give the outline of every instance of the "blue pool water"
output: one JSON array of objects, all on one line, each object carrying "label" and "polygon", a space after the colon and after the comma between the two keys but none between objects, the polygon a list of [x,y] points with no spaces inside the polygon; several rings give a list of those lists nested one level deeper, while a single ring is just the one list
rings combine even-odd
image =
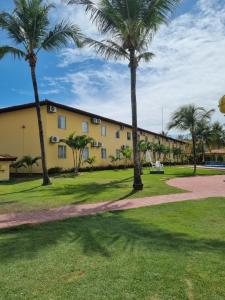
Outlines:
[{"label": "blue pool water", "polygon": [[225,168],[225,163],[221,162],[215,162],[211,161],[213,162],[207,162],[203,165],[206,167],[212,167],[221,168]]}]

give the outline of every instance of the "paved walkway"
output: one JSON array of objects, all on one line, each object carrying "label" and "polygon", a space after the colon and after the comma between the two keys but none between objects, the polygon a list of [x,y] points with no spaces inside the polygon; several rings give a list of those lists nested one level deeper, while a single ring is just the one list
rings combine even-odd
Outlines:
[{"label": "paved walkway", "polygon": [[44,210],[31,212],[6,214],[0,215],[0,228],[7,228],[24,224],[33,224],[65,219],[78,216],[91,215],[101,212],[119,210],[123,210],[160,204],[164,203],[177,202],[189,200],[199,200],[210,197],[225,196],[225,175],[218,175],[214,176],[201,176],[185,178],[178,178],[172,179],[167,182],[169,185],[183,189],[188,192],[176,194],[157,196],[135,199],[128,199],[116,201],[95,203],[96,204],[70,205],[58,208],[53,208],[48,210]]}]

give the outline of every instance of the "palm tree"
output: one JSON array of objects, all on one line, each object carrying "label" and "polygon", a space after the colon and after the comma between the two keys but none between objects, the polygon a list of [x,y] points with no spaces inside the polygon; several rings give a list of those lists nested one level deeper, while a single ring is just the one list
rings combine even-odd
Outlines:
[{"label": "palm tree", "polygon": [[18,173],[18,169],[23,168],[21,167],[26,167],[25,164],[22,159],[20,159],[16,161],[11,164],[10,167],[14,168],[16,172],[17,173]]},{"label": "palm tree", "polygon": [[224,147],[225,143],[225,133],[223,125],[217,121],[212,124],[211,133],[211,142],[212,146],[218,149],[222,147]]},{"label": "palm tree", "polygon": [[82,162],[84,149],[90,144],[94,141],[92,138],[86,135],[76,136],[75,133],[71,133],[66,139],[61,139],[60,141],[64,143],[71,148],[72,152],[73,158],[74,171],[75,175],[78,175],[80,167]]},{"label": "palm tree", "polygon": [[116,60],[120,59],[124,59],[128,60],[129,64],[131,80],[131,96],[133,139],[134,180],[133,185],[134,190],[142,190],[143,186],[141,177],[140,158],[138,147],[137,107],[136,96],[136,76],[138,65],[141,60],[148,62],[152,59],[153,55],[151,52],[148,52],[148,47],[152,39],[153,35],[159,28],[161,24],[167,23],[169,17],[180,0],[161,0],[157,1],[147,0],[101,0],[97,1],[85,0],[68,0],[68,4],[83,4],[88,12],[90,12],[90,19],[97,24],[100,33],[106,37],[106,39],[98,42],[90,39],[85,41],[91,46],[95,48],[98,54],[102,55],[107,59],[112,58]]},{"label": "palm tree", "polygon": [[177,164],[182,153],[182,149],[178,147],[174,147],[172,150],[174,158],[176,158]]},{"label": "palm tree", "polygon": [[205,150],[207,147],[210,151],[213,136],[212,133],[212,127],[208,120],[204,120],[204,119],[197,123],[196,134],[196,136],[199,147],[200,153],[201,153],[201,157],[203,164],[205,161]]},{"label": "palm tree", "polygon": [[191,135],[192,141],[193,154],[194,168],[194,176],[196,173],[196,167],[197,163],[196,156],[197,131],[197,127],[198,123],[204,120],[209,120],[211,116],[212,112],[214,112],[214,110],[212,110],[206,111],[203,107],[199,107],[193,104],[189,104],[191,105],[185,105],[181,107],[176,111],[172,114],[170,123],[168,125],[168,129],[176,128],[183,131],[189,131]]},{"label": "palm tree", "polygon": [[90,157],[85,160],[84,159],[84,163],[86,163],[90,166],[91,172],[93,170],[95,162],[96,162],[96,157],[94,156],[92,157]]},{"label": "palm tree", "polygon": [[169,146],[164,146],[163,151],[163,161],[165,162],[167,160],[168,156],[171,152],[171,150]]},{"label": "palm tree", "polygon": [[24,156],[21,160],[21,161],[24,165],[26,167],[29,169],[30,174],[32,174],[32,169],[34,165],[38,166],[38,160],[39,160],[42,158],[38,156],[39,157],[33,157],[29,155]]},{"label": "palm tree", "polygon": [[131,161],[132,157],[132,150],[129,146],[127,147],[121,147],[121,150],[120,151],[122,155],[122,157],[124,160],[124,167],[127,168],[128,166],[128,161]]},{"label": "palm tree", "polygon": [[[41,50],[52,51],[66,45],[71,40],[75,41],[76,44],[79,45],[79,41],[82,37],[78,27],[63,21],[59,23],[52,28],[50,28],[50,23],[48,15],[50,10],[53,6],[45,4],[43,0],[14,0],[15,7],[12,13],[4,12],[0,14],[0,27],[7,32],[9,37],[13,42],[12,46],[10,45],[0,47],[0,59],[4,57],[6,54],[10,54],[17,58],[26,60],[30,67],[34,92],[37,116],[38,124],[41,153],[43,174],[43,185],[47,185],[51,183],[48,175],[46,157],[44,139],[43,128],[36,75],[36,68],[38,55]],[[15,43],[18,47],[14,46]]]},{"label": "palm tree", "polygon": [[165,147],[164,145],[159,143],[155,143],[153,146],[154,150],[154,152],[158,154],[158,159],[161,160],[161,155],[164,153]]}]

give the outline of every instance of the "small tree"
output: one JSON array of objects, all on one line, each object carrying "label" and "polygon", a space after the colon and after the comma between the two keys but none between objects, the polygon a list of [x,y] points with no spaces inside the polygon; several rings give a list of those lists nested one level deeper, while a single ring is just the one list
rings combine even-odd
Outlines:
[{"label": "small tree", "polygon": [[121,150],[122,158],[124,161],[124,167],[127,168],[128,166],[128,162],[131,161],[132,157],[132,150],[129,146],[127,147],[121,147]]},{"label": "small tree", "polygon": [[92,157],[90,157],[85,160],[84,159],[84,163],[87,163],[90,167],[91,170],[93,170],[94,164],[96,161],[96,157],[94,156]]},{"label": "small tree", "polygon": [[38,156],[39,157],[34,157],[27,155],[25,156],[21,159],[21,163],[27,168],[28,168],[30,174],[32,174],[32,170],[34,165],[38,166],[38,164],[39,166],[38,161],[42,158]]},{"label": "small tree", "polygon": [[138,144],[138,147],[140,155],[140,162],[141,174],[143,174],[143,165],[146,161],[146,155],[147,151],[149,151],[153,149],[153,144],[151,142],[143,140],[140,140]]},{"label": "small tree", "polygon": [[93,142],[94,142],[93,138],[90,137],[86,135],[76,136],[75,133],[71,133],[66,139],[61,139],[61,141],[70,147],[72,151],[73,159],[74,171],[75,175],[78,175],[79,171],[83,158],[83,154],[84,150],[87,146]]},{"label": "small tree", "polygon": [[18,173],[18,169],[23,168],[21,167],[26,167],[24,162],[20,159],[21,160],[18,160],[14,162],[9,166],[13,168],[17,171],[15,172]]},{"label": "small tree", "polygon": [[163,153],[163,161],[165,162],[167,160],[168,156],[171,152],[171,150],[169,146],[164,146]]},{"label": "small tree", "polygon": [[154,151],[155,155],[157,153],[159,161],[160,159],[161,161],[161,156],[164,152],[165,150],[165,146],[163,144],[155,143],[153,146]]},{"label": "small tree", "polygon": [[117,162],[121,160],[122,159],[118,156],[116,156],[110,155],[109,157],[110,161],[115,169],[116,167]]},{"label": "small tree", "polygon": [[180,158],[182,153],[182,149],[178,147],[174,147],[172,150],[174,158],[176,158],[177,164],[179,160],[179,158]]}]

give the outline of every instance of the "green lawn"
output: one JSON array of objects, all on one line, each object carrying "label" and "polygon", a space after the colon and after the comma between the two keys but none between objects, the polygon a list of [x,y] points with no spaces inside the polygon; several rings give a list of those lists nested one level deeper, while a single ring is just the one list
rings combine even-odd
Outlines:
[{"label": "green lawn", "polygon": [[[103,171],[83,173],[79,176],[74,178],[70,175],[60,176],[52,178],[53,185],[46,187],[41,187],[41,179],[34,179],[30,178],[13,180],[8,183],[0,183],[0,214],[9,212],[33,210],[38,209],[45,209],[74,203],[91,203],[100,201],[119,200],[119,199],[168,194],[181,192],[181,190],[169,186],[164,182],[168,179],[177,176],[191,176],[192,172],[191,168],[167,167],[165,170],[165,175],[150,175],[146,169],[143,176],[143,180],[145,187],[143,191],[136,193],[132,193],[132,170],[108,171]],[[224,172],[212,170],[198,170],[198,175],[203,175],[224,174]]]},{"label": "green lawn", "polygon": [[9,300],[39,299],[104,300],[225,300],[225,199],[214,198],[202,201],[193,201],[167,204],[120,212],[107,213],[34,226],[24,226],[13,229],[0,231],[0,299]]}]

